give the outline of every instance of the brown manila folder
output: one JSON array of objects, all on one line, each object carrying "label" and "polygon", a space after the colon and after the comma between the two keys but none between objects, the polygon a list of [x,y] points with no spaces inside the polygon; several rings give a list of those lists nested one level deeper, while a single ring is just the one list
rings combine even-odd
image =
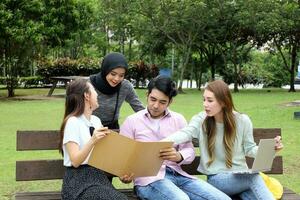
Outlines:
[{"label": "brown manila folder", "polygon": [[112,131],[112,132],[97,142],[94,147],[92,151],[89,159],[88,164],[92,166],[120,177],[126,174],[129,175],[133,173],[135,177],[152,176],[156,176],[163,162],[163,160],[159,157],[159,153],[160,149],[172,147],[173,142],[142,142],[131,139]]}]

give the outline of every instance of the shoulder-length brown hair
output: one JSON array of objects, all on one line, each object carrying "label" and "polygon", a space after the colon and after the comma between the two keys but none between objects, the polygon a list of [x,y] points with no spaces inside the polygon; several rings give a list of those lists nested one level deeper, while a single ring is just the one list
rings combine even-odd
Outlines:
[{"label": "shoulder-length brown hair", "polygon": [[85,107],[85,98],[84,94],[86,93],[90,93],[90,89],[88,84],[88,79],[75,79],[75,80],[69,83],[66,89],[65,110],[63,120],[60,129],[60,131],[59,152],[63,154],[62,145],[63,143],[64,131],[67,120],[72,116],[79,116],[83,114]]},{"label": "shoulder-length brown hair", "polygon": [[[221,80],[216,80],[209,83],[208,84],[205,89],[213,93],[215,97],[218,102],[222,107],[223,118],[224,128],[224,134],[223,141],[225,153],[226,163],[227,168],[232,168],[232,155],[234,143],[236,136],[236,125],[233,111],[236,110],[233,103],[231,94],[229,88],[227,84]],[[215,151],[216,129],[216,122],[214,117],[207,116],[204,121],[203,126],[202,126],[207,135],[208,154],[210,159],[207,164],[209,167],[215,158]]]}]

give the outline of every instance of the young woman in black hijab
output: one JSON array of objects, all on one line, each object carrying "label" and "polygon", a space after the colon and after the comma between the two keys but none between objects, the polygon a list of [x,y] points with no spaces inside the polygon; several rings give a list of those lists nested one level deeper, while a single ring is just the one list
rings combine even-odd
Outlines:
[{"label": "young woman in black hijab", "polygon": [[91,82],[96,89],[98,96],[99,107],[92,113],[97,116],[101,119],[103,126],[106,126],[110,129],[119,129],[119,125],[118,120],[119,118],[120,108],[124,101],[128,102],[132,108],[136,112],[145,108],[144,107],[138,97],[132,85],[128,80],[124,79],[128,68],[127,62],[125,58],[121,53],[114,52],[106,55],[103,60],[101,66],[101,70],[98,74],[92,75],[90,77]]}]

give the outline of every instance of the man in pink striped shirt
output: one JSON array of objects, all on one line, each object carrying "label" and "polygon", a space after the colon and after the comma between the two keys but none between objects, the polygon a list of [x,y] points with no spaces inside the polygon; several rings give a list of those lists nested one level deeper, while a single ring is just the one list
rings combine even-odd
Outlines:
[{"label": "man in pink striped shirt", "polygon": [[[175,145],[171,148],[161,150],[160,156],[165,160],[157,175],[155,176],[143,177],[139,177],[134,180],[135,189],[137,194],[140,199],[146,199],[161,200],[159,199],[185,200],[194,199],[192,200],[213,199],[230,199],[227,195],[212,186],[206,182],[190,175],[181,169],[181,165],[191,163],[195,157],[194,149],[191,142],[187,142],[179,145]],[[159,141],[187,125],[185,118],[180,114],[167,109],[172,102],[173,97],[177,95],[176,85],[169,77],[163,76],[159,76],[150,81],[148,86],[147,103],[147,108],[127,117],[120,129],[120,134],[139,141]],[[125,177],[121,180],[127,183],[132,181],[130,176]]]}]

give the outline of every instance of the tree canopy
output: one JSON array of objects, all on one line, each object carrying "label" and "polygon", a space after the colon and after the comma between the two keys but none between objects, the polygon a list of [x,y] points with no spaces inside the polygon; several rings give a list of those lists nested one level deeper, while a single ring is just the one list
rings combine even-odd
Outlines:
[{"label": "tree canopy", "polygon": [[[238,85],[256,80],[270,86],[290,85],[290,91],[295,91],[294,82],[297,63],[299,59],[300,37],[300,0],[251,0],[247,1],[239,0],[187,0],[183,1],[173,0],[82,0],[69,0],[63,1],[47,0],[5,0],[0,2],[0,66],[5,77],[9,96],[13,96],[19,76],[27,76],[36,71],[37,62],[44,58],[51,59],[65,58],[78,59],[88,57],[101,60],[104,55],[112,51],[118,51],[124,54],[130,62],[172,68],[172,76],[178,81],[178,87],[182,90],[182,83],[184,79],[196,80],[199,86],[203,82],[214,79],[220,76],[228,83],[234,83],[234,89],[238,92]],[[288,75],[290,79],[283,79],[277,83],[267,78],[276,62],[276,72],[272,73]],[[268,53],[262,64],[263,70],[253,62],[259,60],[252,57],[260,54]]]}]

